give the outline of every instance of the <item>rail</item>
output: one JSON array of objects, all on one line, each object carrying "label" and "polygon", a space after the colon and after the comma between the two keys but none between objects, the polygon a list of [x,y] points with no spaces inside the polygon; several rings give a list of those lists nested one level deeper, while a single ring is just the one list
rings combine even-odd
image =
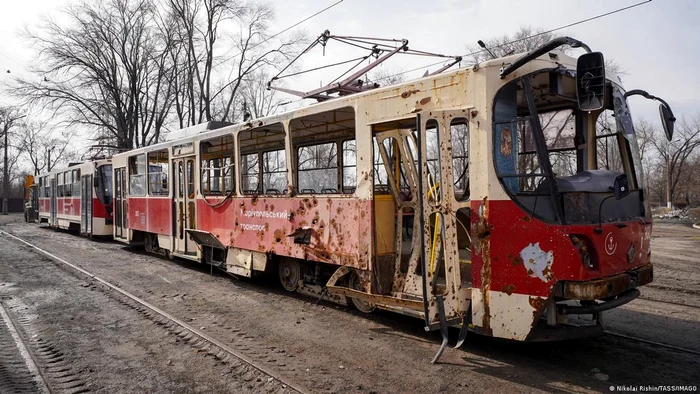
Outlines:
[{"label": "rail", "polygon": [[123,296],[135,302],[188,331],[202,339],[254,368],[262,373],[267,375],[293,390],[300,393],[311,393],[311,391],[295,383],[287,381],[277,373],[260,364],[243,354],[231,348],[225,344],[182,321],[142,299],[95,275],[84,269],[44,250],[33,244],[5,231],[0,230],[0,234],[2,234],[26,245],[45,255],[55,261],[61,263],[119,293]]}]

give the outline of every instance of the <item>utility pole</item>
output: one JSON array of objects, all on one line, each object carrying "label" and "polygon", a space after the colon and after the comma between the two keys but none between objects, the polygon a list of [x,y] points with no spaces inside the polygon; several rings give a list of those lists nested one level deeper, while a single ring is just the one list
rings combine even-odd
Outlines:
[{"label": "utility pole", "polygon": [[6,121],[3,128],[4,134],[4,156],[3,179],[3,188],[2,211],[2,215],[8,215],[9,184],[9,180],[8,157],[8,143],[9,125],[7,121]]}]

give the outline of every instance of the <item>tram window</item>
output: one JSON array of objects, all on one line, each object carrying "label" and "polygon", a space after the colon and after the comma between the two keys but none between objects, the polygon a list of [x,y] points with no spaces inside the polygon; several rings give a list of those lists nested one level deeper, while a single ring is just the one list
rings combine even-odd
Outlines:
[{"label": "tram window", "polygon": [[287,177],[286,154],[284,149],[273,151],[263,153],[263,187],[265,194],[285,194],[287,183]]},{"label": "tram window", "polygon": [[[355,131],[355,110],[351,107],[345,107],[323,112],[311,114],[290,121],[290,132],[293,151],[297,151],[297,176],[295,180],[295,186],[300,193],[319,193],[330,194],[353,193],[356,186]],[[338,154],[342,149],[342,154]]]},{"label": "tram window", "polygon": [[182,161],[178,161],[178,196],[181,198],[185,197],[184,196],[184,191],[185,185],[184,176],[183,165]]},{"label": "tram window", "polygon": [[353,193],[357,185],[356,160],[356,140],[348,140],[342,142],[342,164],[343,168],[342,175],[342,187],[344,193]]},{"label": "tram window", "polygon": [[238,132],[238,151],[240,152],[241,164],[240,174],[241,178],[241,190],[245,195],[265,194],[274,195],[285,194],[288,187],[286,149],[286,134],[284,126],[280,123],[270,124],[253,129]]},{"label": "tram window", "polygon": [[437,121],[431,119],[426,122],[426,164],[428,168],[428,181],[431,185],[431,189],[434,184],[437,190],[441,191],[442,189],[437,186],[440,180],[440,143],[438,135],[438,125]]},{"label": "tram window", "polygon": [[617,123],[612,110],[604,110],[598,117],[596,124],[596,132],[597,168],[621,173],[625,173],[623,165],[623,159],[620,150],[620,144],[618,138],[621,138],[617,129]]},{"label": "tram window", "polygon": [[242,173],[241,178],[243,194],[259,194],[259,158],[257,153],[242,156]]},{"label": "tram window", "polygon": [[573,110],[569,109],[542,112],[539,116],[544,136],[546,141],[553,172],[555,177],[562,177],[575,175],[577,172],[577,162],[575,138],[576,133],[575,124],[575,115]]},{"label": "tram window", "polygon": [[[516,188],[522,192],[534,192],[544,180],[543,171],[540,165],[539,157],[537,155],[536,146],[529,119],[524,119],[520,118],[517,123],[517,146],[518,150],[516,170],[518,174],[527,176],[519,178]],[[503,142],[500,147],[503,152],[505,146],[510,146],[510,141]]]},{"label": "tram window", "polygon": [[453,179],[454,191],[455,197],[458,201],[468,199],[470,194],[469,185],[469,129],[467,120],[463,118],[452,119],[450,127]]},{"label": "tram window", "polygon": [[80,170],[77,169],[72,171],[72,177],[73,181],[72,186],[72,196],[76,197],[81,196],[80,189]]},{"label": "tram window", "polygon": [[129,181],[129,194],[132,196],[146,196],[146,154],[140,154],[140,155],[129,157],[129,172],[130,176]]},{"label": "tram window", "polygon": [[[96,184],[95,191],[96,195],[100,202],[106,205],[111,205],[113,197],[112,190],[112,176],[113,176],[111,163],[106,165],[99,166],[96,172]],[[117,181],[117,186],[119,183]]]},{"label": "tram window", "polygon": [[338,186],[338,167],[337,142],[328,143],[301,147],[298,150],[298,187],[301,193],[307,191],[310,193],[322,193],[327,190],[332,190],[337,192]]},{"label": "tram window", "polygon": [[193,199],[195,197],[194,178],[194,161],[192,160],[187,160],[187,165],[186,163],[187,171],[187,195],[189,199]]},{"label": "tram window", "polygon": [[169,170],[169,156],[167,150],[160,150],[160,151],[148,153],[148,173],[149,195],[154,195],[167,196],[169,192],[168,178]]},{"label": "tram window", "polygon": [[[374,191],[384,191],[388,192],[388,185],[389,183],[386,168],[384,164],[383,158],[380,153],[376,137],[373,138],[373,149],[374,161],[373,165],[374,169]],[[393,158],[393,145],[390,138],[383,141],[388,156]]]},{"label": "tram window", "polygon": [[63,189],[63,196],[66,197],[71,197],[72,193],[72,184],[71,171],[66,171],[68,172],[63,173],[64,178]]},{"label": "tram window", "polygon": [[229,135],[225,135],[214,139],[202,142],[200,146],[201,170],[200,168],[201,189],[203,194],[208,194],[219,195],[232,192],[234,183],[233,181],[234,169],[233,154],[234,150],[233,141],[233,136]]}]

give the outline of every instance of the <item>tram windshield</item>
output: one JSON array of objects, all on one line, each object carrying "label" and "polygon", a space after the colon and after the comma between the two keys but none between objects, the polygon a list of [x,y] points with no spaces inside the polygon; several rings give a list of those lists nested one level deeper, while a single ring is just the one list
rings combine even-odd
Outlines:
[{"label": "tram windshield", "polygon": [[[599,111],[580,111],[577,105],[574,76],[566,69],[554,69],[517,79],[504,86],[497,95],[494,104],[494,161],[499,178],[509,195],[525,210],[543,221],[565,223],[591,223],[627,220],[644,217],[643,184],[640,157],[632,120],[623,89],[611,82],[607,82],[606,107]],[[612,195],[615,179],[622,174],[627,174],[631,193],[620,200],[606,202],[600,211],[602,200]]]},{"label": "tram windshield", "polygon": [[106,164],[98,167],[96,171],[95,186],[95,190],[97,197],[101,203],[108,206],[112,204],[112,199],[113,195],[112,190],[112,164]]}]

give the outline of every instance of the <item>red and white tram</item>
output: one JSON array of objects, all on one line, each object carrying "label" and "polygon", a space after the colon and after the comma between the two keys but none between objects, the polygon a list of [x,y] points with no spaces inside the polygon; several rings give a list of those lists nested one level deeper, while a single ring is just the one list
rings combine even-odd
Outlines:
[{"label": "red and white tram", "polygon": [[[283,114],[236,125],[193,128],[177,139],[114,156],[115,239],[130,244],[144,244],[146,249],[215,265],[241,277],[267,271],[277,272],[286,290],[322,293],[338,302],[350,301],[367,313],[377,307],[421,317],[429,329],[457,326],[487,335],[523,341],[585,336],[602,332],[599,314],[638,297],[638,287],[652,281],[650,241],[651,220],[645,199],[639,153],[626,97],[634,93],[657,99],[638,89],[626,93],[617,77],[605,73],[602,54],[589,53],[575,59],[553,49],[563,44],[586,47],[573,39],[556,40],[528,54],[515,55],[397,85],[344,96]],[[660,108],[670,137],[674,118],[665,102]],[[583,317],[584,325],[570,326],[572,316]]]},{"label": "red and white tram", "polygon": [[111,160],[106,159],[73,164],[62,169],[39,175],[36,183],[39,207],[39,223],[48,223],[49,227],[72,230],[79,230],[81,234],[92,236],[112,236],[112,171]]}]

